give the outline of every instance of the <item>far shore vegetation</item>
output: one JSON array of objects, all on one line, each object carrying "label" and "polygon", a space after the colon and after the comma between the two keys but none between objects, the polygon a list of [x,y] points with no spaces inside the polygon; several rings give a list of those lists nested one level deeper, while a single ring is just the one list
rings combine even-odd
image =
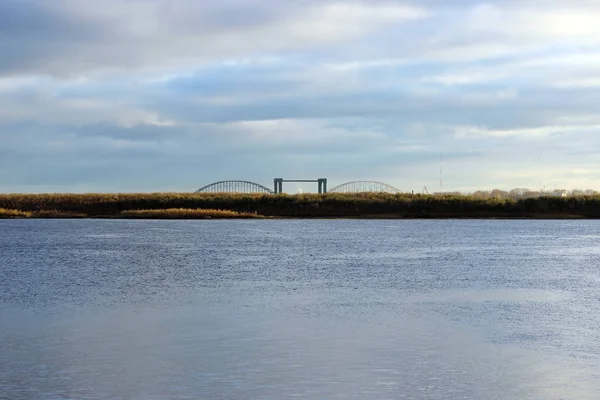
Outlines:
[{"label": "far shore vegetation", "polygon": [[0,218],[124,218],[169,219],[242,218],[442,218],[600,218],[600,193],[560,194],[521,198],[502,197],[499,193],[487,192],[487,196],[471,194],[465,195],[455,193],[431,194],[343,193],[280,195],[262,194],[204,193],[154,193],[38,194],[0,194]]},{"label": "far shore vegetation", "polygon": [[133,210],[121,211],[118,216],[124,218],[149,219],[207,219],[216,218],[220,219],[237,218],[247,219],[248,218],[259,218],[263,217],[255,213],[245,212],[239,212],[228,210],[206,209],[195,209],[173,208],[167,209]]}]

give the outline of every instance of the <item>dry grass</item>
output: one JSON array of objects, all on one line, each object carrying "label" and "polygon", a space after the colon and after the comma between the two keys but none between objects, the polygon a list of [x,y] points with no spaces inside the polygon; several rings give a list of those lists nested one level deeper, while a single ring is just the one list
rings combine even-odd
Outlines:
[{"label": "dry grass", "polygon": [[35,211],[31,213],[31,218],[86,218],[89,216],[85,213],[68,211],[54,210],[41,210],[39,211]]},{"label": "dry grass", "polygon": [[84,218],[88,216],[83,213],[72,212],[53,210],[27,211],[18,210],[14,209],[10,209],[0,208],[0,218],[67,218]]},{"label": "dry grass", "polygon": [[339,193],[291,195],[208,193],[96,193],[92,194],[0,194],[0,209],[5,209],[5,218],[33,217],[44,218],[63,218],[98,217],[121,218],[226,218],[291,217],[304,218],[386,216],[397,218],[518,217],[569,215],[600,219],[600,196],[544,197],[518,200],[495,198],[483,199],[475,197],[449,194],[438,195],[369,193]]},{"label": "dry grass", "polygon": [[26,218],[31,217],[32,213],[13,209],[10,209],[0,208],[0,218]]},{"label": "dry grass", "polygon": [[229,218],[264,218],[256,213],[245,213],[228,210],[206,209],[195,209],[171,208],[169,209],[132,210],[128,210],[121,212],[119,216],[125,218],[152,219],[207,219],[216,218],[220,219]]}]

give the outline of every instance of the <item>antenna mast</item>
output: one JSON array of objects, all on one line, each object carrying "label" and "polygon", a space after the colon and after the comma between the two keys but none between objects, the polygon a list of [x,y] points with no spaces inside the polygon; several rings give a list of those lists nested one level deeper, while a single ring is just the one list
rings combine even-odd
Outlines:
[{"label": "antenna mast", "polygon": [[440,189],[443,193],[443,153],[440,153]]}]

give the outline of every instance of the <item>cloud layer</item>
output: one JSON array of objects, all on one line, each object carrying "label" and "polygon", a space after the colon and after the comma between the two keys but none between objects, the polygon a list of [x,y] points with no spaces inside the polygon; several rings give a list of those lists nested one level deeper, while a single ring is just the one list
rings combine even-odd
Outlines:
[{"label": "cloud layer", "polygon": [[217,3],[188,0],[109,0],[100,3],[89,0],[6,0],[0,3],[0,180],[0,191],[190,191],[210,182],[225,179],[248,179],[269,185],[273,177],[328,177],[334,184],[357,179],[379,179],[405,190],[439,189],[440,153],[443,157],[444,190],[523,187],[600,188],[600,174],[596,164],[600,122],[597,110],[600,98],[600,3],[585,1],[452,1],[399,2],[395,1],[300,1],[228,0]]}]

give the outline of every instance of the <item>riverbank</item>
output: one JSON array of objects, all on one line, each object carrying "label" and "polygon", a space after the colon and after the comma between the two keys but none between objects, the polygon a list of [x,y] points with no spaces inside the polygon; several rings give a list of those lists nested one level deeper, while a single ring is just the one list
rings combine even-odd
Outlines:
[{"label": "riverbank", "polygon": [[132,193],[128,194],[0,194],[0,218],[142,218],[165,219],[250,218],[383,218],[393,219],[436,218],[458,218],[561,219],[600,218],[600,196],[544,197],[521,200],[489,199],[479,199],[468,196],[370,193],[342,194],[330,193],[321,195],[313,194],[292,195],[205,193]]}]

